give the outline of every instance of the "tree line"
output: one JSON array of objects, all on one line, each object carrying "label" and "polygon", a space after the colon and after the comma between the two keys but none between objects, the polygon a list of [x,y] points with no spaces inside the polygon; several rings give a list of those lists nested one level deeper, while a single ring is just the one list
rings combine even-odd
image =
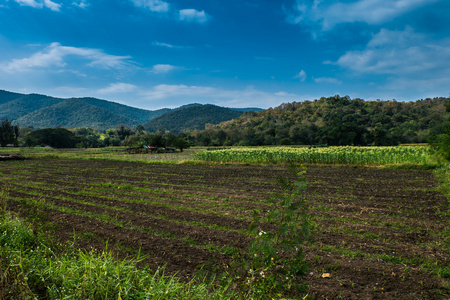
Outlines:
[{"label": "tree line", "polygon": [[16,146],[20,145],[28,147],[43,146],[49,146],[55,148],[96,148],[112,146],[121,146],[136,147],[145,145],[152,146],[159,148],[168,147],[173,147],[181,150],[189,148],[190,144],[184,139],[176,135],[169,132],[158,132],[152,133],[146,132],[142,126],[137,126],[134,130],[126,125],[120,125],[113,129],[109,129],[102,132],[96,129],[86,128],[78,128],[68,129],[60,127],[54,128],[48,128],[35,130],[29,127],[25,128],[21,128],[14,126],[5,117],[0,128],[0,146],[5,147],[9,144]]},{"label": "tree line", "polygon": [[189,131],[184,133],[186,138],[193,144],[208,146],[225,146],[240,145],[244,146],[271,145],[352,145],[359,146],[371,145],[380,146],[397,145],[401,143],[423,143],[445,131],[446,112],[445,106],[449,99],[443,98],[426,99],[413,102],[383,101],[365,101],[361,99],[351,99],[347,96],[341,97],[337,96],[310,101],[295,102],[283,104],[277,107],[258,112],[248,112],[236,119],[216,125],[210,125],[204,130]]},{"label": "tree line", "polygon": [[445,98],[424,99],[413,102],[385,101],[368,101],[337,96],[310,101],[286,103],[277,107],[257,112],[247,112],[238,118],[215,125],[207,124],[204,130],[188,130],[175,134],[160,126],[156,131],[148,132],[141,124],[134,129],[124,125],[103,131],[87,128],[50,128],[36,130],[14,126],[5,118],[2,122],[0,133],[1,145],[12,144],[21,144],[26,146],[47,145],[57,148],[79,148],[117,146],[133,146],[146,145],[158,147],[172,146],[181,150],[191,146],[228,146],[241,145],[246,146],[269,145],[377,145],[397,145],[401,143],[424,143],[429,142],[443,153],[450,153],[443,145],[450,145],[448,113],[450,109],[449,99]]}]

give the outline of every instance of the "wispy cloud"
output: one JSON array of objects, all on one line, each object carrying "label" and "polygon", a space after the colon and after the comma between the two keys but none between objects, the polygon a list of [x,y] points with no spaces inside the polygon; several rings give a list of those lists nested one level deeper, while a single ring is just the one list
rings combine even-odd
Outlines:
[{"label": "wispy cloud", "polygon": [[[171,9],[171,5],[169,3],[162,0],[129,0],[137,7],[147,9],[154,12],[163,13],[174,12],[170,14],[181,21],[196,23],[206,23],[211,17],[203,10],[199,11],[195,9],[182,9],[177,11],[173,9]],[[23,1],[33,1],[31,0],[20,0]],[[165,46],[170,46],[170,44],[166,44]]]},{"label": "wispy cloud", "polygon": [[294,77],[295,79],[299,79],[302,83],[303,82],[306,80],[307,76],[305,71],[303,70],[302,70],[295,76]]},{"label": "wispy cloud", "polygon": [[29,57],[18,59],[14,59],[3,66],[4,70],[11,72],[21,72],[31,70],[31,69],[64,68],[67,64],[66,60],[68,56],[75,56],[83,58],[89,61],[88,66],[103,68],[123,68],[131,64],[127,61],[132,57],[128,56],[121,56],[109,55],[98,49],[82,48],[63,46],[60,44],[55,42],[43,50],[33,54]]},{"label": "wispy cloud", "polygon": [[155,41],[151,44],[154,46],[166,48],[173,49],[186,49],[193,48],[189,46],[185,46],[175,45],[171,44],[162,42]]},{"label": "wispy cloud", "polygon": [[407,28],[403,31],[394,31],[383,29],[373,37],[364,50],[358,51],[349,51],[338,59],[335,63],[340,66],[361,73],[384,74],[411,76],[415,74],[418,76],[437,74],[444,72],[450,74],[450,39],[436,40],[430,40],[427,36],[414,32],[411,28]]},{"label": "wispy cloud", "polygon": [[335,78],[325,77],[320,77],[318,78],[314,78],[314,82],[317,83],[323,83],[336,84],[340,84],[343,82]]},{"label": "wispy cloud", "polygon": [[135,6],[145,8],[151,10],[149,11],[158,12],[168,12],[169,10],[169,3],[159,0],[131,0],[134,4]]},{"label": "wispy cloud", "polygon": [[152,69],[152,72],[156,74],[162,74],[167,73],[178,68],[178,67],[168,64],[156,64],[158,65],[154,65]]},{"label": "wispy cloud", "polygon": [[179,11],[179,18],[181,21],[194,22],[199,23],[203,23],[207,22],[210,18],[209,15],[206,14],[204,10],[200,11],[198,11],[194,9],[183,9]]},{"label": "wispy cloud", "polygon": [[364,50],[356,51],[348,51],[335,62],[325,62],[329,64],[334,64],[359,74],[379,75],[380,74],[389,76],[386,87],[401,89],[411,88],[416,89],[420,88],[425,89],[426,87],[431,91],[442,90],[442,85],[450,83],[450,38],[435,40],[424,34],[417,33],[412,29],[408,27],[402,31],[382,29],[376,34],[372,38]]},{"label": "wispy cloud", "polygon": [[74,2],[76,1],[72,2],[72,5],[76,6],[83,9],[87,8],[89,5],[89,3],[85,0],[80,0],[82,1]]},{"label": "wispy cloud", "polygon": [[36,8],[42,8],[43,6],[43,4],[38,2],[35,0],[13,0],[18,3],[22,6],[28,6]]},{"label": "wispy cloud", "polygon": [[54,11],[60,11],[61,4],[56,3],[51,1],[52,0],[44,0],[44,6]]},{"label": "wispy cloud", "polygon": [[41,1],[35,0],[13,0],[22,6],[27,6],[35,8],[43,8],[45,7],[50,9],[54,11],[60,11],[61,5],[50,0],[45,0]]},{"label": "wispy cloud", "polygon": [[343,2],[334,0],[328,1],[312,0],[297,0],[293,12],[288,13],[288,21],[292,23],[299,24],[325,31],[332,29],[336,24],[345,23],[361,22],[373,25],[378,25],[396,18],[415,9],[437,2],[439,0],[365,0],[349,1]]},{"label": "wispy cloud", "polygon": [[177,47],[171,44],[155,41],[152,44],[155,46],[169,48],[175,48]]},{"label": "wispy cloud", "polygon": [[180,104],[184,104],[187,101],[191,101],[214,104],[223,106],[234,107],[248,106],[265,107],[269,107],[275,103],[298,101],[302,100],[301,96],[281,91],[273,93],[257,90],[252,85],[243,90],[229,90],[220,88],[204,86],[170,85],[164,84],[160,84],[147,91],[143,92],[142,95],[148,100],[161,102],[161,100],[166,100],[178,105],[181,103],[175,103],[181,98],[184,102]]},{"label": "wispy cloud", "polygon": [[103,94],[125,93],[131,92],[137,89],[138,88],[134,85],[125,83],[119,83],[121,82],[117,83],[114,83],[109,85],[108,87],[101,89],[98,90],[98,93]]}]

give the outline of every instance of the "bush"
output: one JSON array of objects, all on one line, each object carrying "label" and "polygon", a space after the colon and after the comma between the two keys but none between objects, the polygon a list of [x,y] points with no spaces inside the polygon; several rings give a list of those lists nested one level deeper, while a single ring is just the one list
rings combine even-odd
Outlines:
[{"label": "bush", "polygon": [[[221,276],[227,280],[235,280],[239,282],[238,288],[245,298],[258,299],[272,299],[281,297],[284,293],[304,293],[307,288],[307,284],[298,284],[306,273],[308,268],[303,250],[304,245],[312,241],[311,228],[316,226],[309,213],[309,207],[301,192],[307,188],[307,182],[303,175],[306,171],[303,167],[299,170],[294,166],[290,166],[290,173],[293,179],[278,179],[279,183],[282,189],[282,193],[276,195],[272,199],[275,208],[270,211],[253,211],[253,221],[250,228],[256,239],[249,245],[248,259],[232,267],[231,271]],[[231,279],[225,278],[231,275]]]}]

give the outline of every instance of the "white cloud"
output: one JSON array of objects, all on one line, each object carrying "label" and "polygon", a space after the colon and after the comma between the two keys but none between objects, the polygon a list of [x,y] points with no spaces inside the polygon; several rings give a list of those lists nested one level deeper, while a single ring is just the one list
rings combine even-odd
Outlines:
[{"label": "white cloud", "polygon": [[50,0],[44,0],[44,6],[54,11],[60,11],[61,4],[56,4],[58,3],[53,2]]},{"label": "white cloud", "polygon": [[198,11],[194,9],[183,9],[179,11],[179,19],[182,21],[204,23],[208,21],[209,17],[205,12],[204,10],[200,11]]},{"label": "white cloud", "polygon": [[35,53],[29,57],[20,59],[14,59],[8,63],[2,65],[3,69],[9,72],[21,72],[33,69],[52,68],[64,68],[67,64],[65,60],[68,56],[77,56],[90,61],[87,66],[105,68],[123,68],[130,65],[127,60],[132,57],[126,56],[116,56],[107,54],[98,49],[67,47],[55,42],[53,43],[42,51]]},{"label": "white cloud", "polygon": [[154,100],[159,100],[176,96],[180,96],[184,95],[188,97],[193,96],[206,96],[210,95],[214,92],[214,88],[208,87],[193,86],[179,85],[171,85],[161,84],[156,86],[150,91],[146,92],[147,99]]},{"label": "white cloud", "polygon": [[[281,91],[273,93],[257,90],[251,86],[243,90],[228,90],[220,88],[204,86],[170,85],[162,84],[154,87],[150,90],[143,92],[142,96],[148,100],[154,102],[160,102],[166,100],[177,104],[184,104],[190,101],[215,104],[220,106],[235,107],[249,106],[264,107],[276,106],[282,103],[296,101],[300,101],[304,99],[297,95]],[[183,99],[183,103],[175,103],[181,99]]]},{"label": "white cloud", "polygon": [[159,0],[131,0],[134,4],[135,6],[145,8],[155,12],[168,12],[169,10],[169,3]]},{"label": "white cloud", "polygon": [[29,6],[35,8],[41,8],[45,7],[50,9],[54,11],[60,11],[61,4],[56,3],[50,0],[39,1],[37,0],[13,0],[18,3],[22,6]]},{"label": "white cloud", "polygon": [[407,28],[403,31],[392,31],[383,29],[373,37],[364,50],[360,51],[348,51],[345,55],[341,56],[335,64],[348,69],[361,73],[382,74],[386,74],[408,76],[438,76],[441,72],[450,73],[450,38],[434,41],[424,35],[416,33],[410,28]]},{"label": "white cloud", "polygon": [[156,64],[158,65],[154,65],[152,69],[152,72],[156,74],[162,74],[167,73],[177,68],[177,67],[172,65],[166,64]]},{"label": "white cloud", "polygon": [[98,93],[102,94],[121,93],[126,93],[131,92],[137,89],[138,88],[134,85],[125,83],[113,83],[114,84],[110,84],[108,87],[98,90]]},{"label": "white cloud", "polygon": [[189,46],[184,46],[174,45],[167,43],[155,41],[151,44],[158,47],[162,47],[172,49],[189,49],[193,47]]},{"label": "white cloud", "polygon": [[295,8],[295,13],[288,15],[288,21],[292,23],[305,25],[309,27],[318,27],[324,31],[332,29],[336,24],[343,23],[363,22],[369,24],[375,25],[390,21],[400,16],[413,10],[432,3],[439,0],[360,0],[343,3],[339,1],[303,0],[297,0]]},{"label": "white cloud", "polygon": [[351,70],[358,74],[390,75],[384,88],[401,90],[418,89],[434,92],[442,91],[444,86],[448,87],[450,80],[450,38],[439,40],[433,40],[428,36],[414,32],[411,28],[407,27],[404,31],[394,31],[383,29],[378,33],[374,35],[364,50],[358,51],[349,51],[342,56],[335,62],[327,62],[325,63],[338,65],[343,68]]},{"label": "white cloud", "polygon": [[302,70],[295,76],[294,77],[294,78],[298,79],[302,82],[304,82],[306,80],[307,76],[305,71],[303,70]]},{"label": "white cloud", "polygon": [[87,8],[89,5],[86,0],[82,0],[78,2],[72,2],[72,5],[76,6],[83,9]]},{"label": "white cloud", "polygon": [[314,78],[314,81],[317,83],[325,83],[336,84],[340,84],[343,83],[339,80],[335,78],[325,77],[320,77],[318,78]]},{"label": "white cloud", "polygon": [[170,48],[175,48],[175,46],[167,43],[157,42],[159,41],[154,41],[152,44],[155,46]]},{"label": "white cloud", "polygon": [[36,8],[41,8],[43,7],[43,3],[38,2],[35,0],[13,0],[18,3],[22,6],[28,6]]}]

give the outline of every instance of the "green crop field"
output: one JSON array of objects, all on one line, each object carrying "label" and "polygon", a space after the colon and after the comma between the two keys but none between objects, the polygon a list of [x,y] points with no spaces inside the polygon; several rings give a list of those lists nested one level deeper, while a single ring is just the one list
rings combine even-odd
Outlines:
[{"label": "green crop field", "polygon": [[[259,237],[277,230],[277,224],[262,224],[258,235],[252,231],[254,210],[266,215],[283,210],[269,199],[281,189],[276,179],[288,177],[286,164],[293,161],[308,164],[304,176],[308,183],[302,194],[312,222],[312,242],[300,244],[310,269],[293,284],[309,286],[301,293],[293,291],[291,286],[272,294],[273,298],[302,299],[306,294],[315,299],[374,299],[448,299],[450,294],[450,206],[438,179],[450,177],[448,165],[441,165],[439,178],[431,168],[439,166],[426,146],[401,146],[397,147],[333,147],[321,148],[273,147],[235,148],[218,150],[190,149],[182,153],[162,154],[128,154],[117,148],[92,150],[14,149],[27,159],[0,161],[0,298],[26,299],[264,299],[263,295],[270,292],[270,284],[259,285],[259,294],[249,293],[250,286],[263,281],[269,273],[266,269],[248,270],[239,277],[228,269],[235,263],[252,261],[250,245]],[[212,275],[215,281],[205,281],[202,274]],[[228,274],[228,285],[223,285],[223,274]],[[16,217],[26,221],[23,229]],[[46,242],[49,234],[57,242]],[[274,264],[274,270],[281,270],[283,266]]]},{"label": "green crop field", "polygon": [[407,146],[385,147],[358,147],[346,146],[344,147],[325,147],[319,148],[297,147],[248,147],[203,151],[196,154],[196,158],[201,160],[213,162],[229,162],[252,163],[283,163],[290,162],[320,164],[346,164],[369,165],[386,165],[403,164],[426,165],[436,163],[427,146]]}]

